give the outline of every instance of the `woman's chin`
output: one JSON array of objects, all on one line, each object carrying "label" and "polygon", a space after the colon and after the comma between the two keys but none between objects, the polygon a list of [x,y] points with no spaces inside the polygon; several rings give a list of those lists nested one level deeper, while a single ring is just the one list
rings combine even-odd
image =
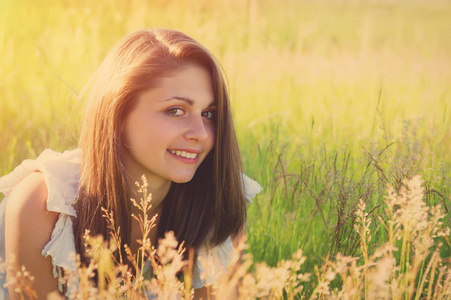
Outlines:
[{"label": "woman's chin", "polygon": [[194,175],[193,173],[193,175],[181,176],[176,176],[172,178],[172,181],[175,183],[187,183],[192,180],[192,179]]}]

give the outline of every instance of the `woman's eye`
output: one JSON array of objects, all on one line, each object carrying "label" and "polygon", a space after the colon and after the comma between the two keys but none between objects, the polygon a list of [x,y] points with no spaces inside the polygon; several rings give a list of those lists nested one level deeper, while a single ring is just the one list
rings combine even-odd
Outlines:
[{"label": "woman's eye", "polygon": [[214,119],[215,117],[215,111],[204,111],[202,114],[202,116],[208,119]]},{"label": "woman's eye", "polygon": [[172,115],[173,116],[180,116],[184,114],[184,113],[183,109],[179,108],[171,108],[167,110],[168,114]]}]

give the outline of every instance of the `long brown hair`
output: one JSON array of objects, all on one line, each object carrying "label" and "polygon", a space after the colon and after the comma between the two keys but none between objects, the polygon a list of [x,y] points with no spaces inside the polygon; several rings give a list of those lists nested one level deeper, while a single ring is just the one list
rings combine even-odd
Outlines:
[{"label": "long brown hair", "polygon": [[162,237],[165,231],[173,230],[178,240],[185,242],[185,246],[197,248],[202,245],[217,245],[229,237],[238,234],[244,225],[246,216],[246,207],[241,175],[242,167],[241,157],[233,124],[226,84],[219,65],[210,52],[190,37],[180,32],[163,29],[137,31],[127,36],[119,42],[107,56],[95,74],[90,84],[90,91],[80,139],[80,146],[82,153],[78,200],[76,204],[77,216],[74,221],[74,233],[77,253],[85,260],[82,236],[87,228],[93,235],[101,234],[108,238],[108,227],[102,215],[102,207],[112,212],[117,226],[121,228],[121,238],[123,243],[130,244],[131,219],[130,214],[131,209],[121,154],[121,127],[132,101],[143,91],[155,85],[155,80],[174,72],[188,63],[194,63],[204,68],[210,73],[217,107],[215,146],[198,169],[190,182],[181,184],[173,183],[164,201],[163,211],[158,225],[158,236]]}]

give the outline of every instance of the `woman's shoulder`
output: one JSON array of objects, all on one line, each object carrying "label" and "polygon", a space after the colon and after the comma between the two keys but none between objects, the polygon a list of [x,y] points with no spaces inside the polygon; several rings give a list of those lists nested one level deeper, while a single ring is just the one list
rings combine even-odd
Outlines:
[{"label": "woman's shoulder", "polygon": [[8,196],[8,207],[7,211],[11,212],[14,211],[28,212],[32,213],[36,210],[46,210],[46,202],[48,194],[48,191],[43,174],[36,171],[37,172],[32,172],[19,181],[10,192]]},{"label": "woman's shoulder", "polygon": [[[6,220],[8,224],[12,222],[18,225],[10,228],[20,230],[24,229],[33,231],[37,234],[44,231],[48,232],[52,230],[58,216],[56,212],[47,211],[47,204],[48,192],[43,173],[39,172],[32,172],[24,177],[11,191],[8,196],[8,201],[6,205]],[[39,227],[47,225],[50,228],[42,228],[43,231],[36,230]],[[47,223],[43,221],[47,219]]]},{"label": "woman's shoulder", "polygon": [[[68,151],[61,153],[48,149],[47,148],[38,158],[25,160],[9,174],[0,179],[0,190],[8,199],[13,191],[24,189],[24,192],[32,192],[27,186],[32,183],[34,189],[47,189],[45,202],[47,210],[59,213],[64,213],[75,217],[75,212],[72,206],[75,202],[78,190],[80,159],[80,149]],[[39,173],[42,175],[32,174],[34,173]]]}]

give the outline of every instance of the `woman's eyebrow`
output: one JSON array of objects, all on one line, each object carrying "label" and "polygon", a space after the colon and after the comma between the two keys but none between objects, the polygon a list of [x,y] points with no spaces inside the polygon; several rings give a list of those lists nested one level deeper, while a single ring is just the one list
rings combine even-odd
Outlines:
[{"label": "woman's eyebrow", "polygon": [[[174,96],[167,99],[163,100],[163,102],[173,100],[179,100],[183,101],[187,103],[191,106],[195,105],[194,104],[194,100],[191,99],[186,97],[180,96]],[[217,105],[214,99],[207,107],[209,108]]]},{"label": "woman's eyebrow", "polygon": [[194,101],[192,99],[185,97],[178,96],[174,96],[169,98],[165,100],[164,99],[164,103],[165,101],[176,100],[180,100],[185,102],[192,106],[193,104],[194,106]]}]

